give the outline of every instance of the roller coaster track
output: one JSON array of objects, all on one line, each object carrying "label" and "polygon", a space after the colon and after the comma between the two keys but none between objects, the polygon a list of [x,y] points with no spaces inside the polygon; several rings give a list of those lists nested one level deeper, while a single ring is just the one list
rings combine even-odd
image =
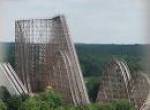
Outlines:
[{"label": "roller coaster track", "polygon": [[[129,98],[130,99],[129,88],[128,87],[128,83],[129,83],[131,79],[131,75],[127,65],[125,61],[121,60],[122,61],[117,60],[116,61],[120,68],[122,77],[123,77],[126,88],[128,96],[128,100]],[[129,100],[129,101],[130,101],[130,100]]]},{"label": "roller coaster track", "polygon": [[83,82],[83,78],[79,79],[78,79],[77,75],[76,77],[72,68],[73,67],[69,58],[67,54],[66,54],[61,51],[60,52],[60,53],[62,57],[65,67],[66,65],[66,70],[68,71],[66,71],[69,83],[69,86],[73,101],[75,105],[78,105],[82,103],[82,104],[86,104],[87,102],[90,103],[88,98],[87,94],[84,93],[85,90],[86,92],[86,89],[85,88],[81,86],[80,88],[78,83],[77,85],[78,82],[79,84],[81,79]]},{"label": "roller coaster track", "polygon": [[[107,101],[105,100],[109,101],[112,101],[117,99],[124,98],[130,99],[129,84],[131,79],[131,75],[129,69],[127,65],[124,60],[113,59],[113,61],[109,64],[107,65],[105,70],[104,71],[103,80],[102,78],[101,86],[98,93],[97,100],[101,102],[102,100]],[[121,86],[116,86],[119,84]],[[118,91],[119,93],[116,92]],[[124,90],[124,94],[123,92]]]},{"label": "roller coaster track", "polygon": [[[149,93],[147,98],[140,109],[141,110],[150,110],[150,89],[149,92]],[[149,89],[150,88],[150,80],[149,76],[145,73],[141,73],[144,78],[145,76],[145,78],[147,81],[149,85]]]},{"label": "roller coaster track", "polygon": [[6,88],[9,92],[11,95],[19,95],[26,94],[28,93],[26,88],[24,86],[20,79],[19,79],[17,75],[9,63],[4,63],[0,64],[0,85],[6,87]]},{"label": "roller coaster track", "polygon": [[[106,102],[110,102],[115,100],[126,99],[131,103],[134,104],[136,109],[139,110],[150,110],[150,79],[148,75],[144,73],[140,72],[136,73],[135,74],[131,76],[131,74],[127,64],[125,61],[121,59],[121,60],[116,59],[111,62],[111,63],[107,65],[105,70],[104,73],[106,73],[102,76],[105,77],[102,79],[100,88],[98,93],[97,100],[99,102],[105,103]],[[122,86],[117,86],[115,85],[120,85]],[[124,90],[126,92],[123,92]],[[122,92],[120,92],[121,90]]]}]

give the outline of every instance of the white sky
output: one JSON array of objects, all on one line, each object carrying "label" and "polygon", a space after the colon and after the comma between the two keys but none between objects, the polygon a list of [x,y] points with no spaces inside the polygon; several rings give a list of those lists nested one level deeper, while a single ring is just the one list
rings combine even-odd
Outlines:
[{"label": "white sky", "polygon": [[59,14],[63,14],[66,16],[70,31],[72,37],[75,42],[90,43],[124,43],[122,44],[144,43],[146,42],[144,38],[144,16],[142,3],[138,0],[3,0],[3,5],[0,1],[0,36],[3,36],[4,38],[0,37],[0,41],[14,41],[15,37],[14,24],[16,19],[21,19],[36,18],[38,17],[43,18],[52,17]]}]

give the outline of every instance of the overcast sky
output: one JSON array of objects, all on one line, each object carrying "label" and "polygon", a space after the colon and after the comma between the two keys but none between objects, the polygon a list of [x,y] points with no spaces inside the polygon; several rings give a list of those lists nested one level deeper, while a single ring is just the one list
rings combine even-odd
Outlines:
[{"label": "overcast sky", "polygon": [[59,14],[63,14],[66,16],[70,31],[71,36],[75,42],[86,43],[114,43],[125,44],[144,43],[146,42],[144,38],[144,27],[143,20],[144,22],[143,6],[140,0],[4,0],[0,4],[0,36],[4,36],[0,38],[1,41],[14,41],[15,38],[14,27],[15,20],[18,19],[39,18],[50,18],[54,16]]}]

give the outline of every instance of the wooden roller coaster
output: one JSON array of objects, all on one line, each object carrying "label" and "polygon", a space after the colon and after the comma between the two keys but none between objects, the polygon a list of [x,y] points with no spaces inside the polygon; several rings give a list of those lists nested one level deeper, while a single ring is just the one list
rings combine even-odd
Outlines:
[{"label": "wooden roller coaster", "polygon": [[[102,81],[101,79],[99,90],[97,97],[97,102],[102,103],[104,103],[116,101],[123,99],[125,99],[127,100],[134,105],[137,110],[144,110],[146,109],[142,109],[145,104],[147,99],[150,92],[150,84],[148,81],[149,78],[148,77],[146,74],[139,72],[140,73],[131,74],[127,64],[123,59],[120,60],[114,59],[107,65],[106,64],[105,72],[104,70]],[[147,77],[146,79],[145,74]]]},{"label": "wooden roller coaster", "polygon": [[54,89],[60,92],[63,96],[65,101],[69,103],[72,103],[76,105],[87,104],[89,103],[89,100],[85,86],[83,78],[76,53],[75,48],[69,34],[67,24],[65,20],[64,16],[58,16],[51,19],[41,19],[21,20],[17,20],[15,25],[16,33],[15,37],[16,45],[16,71],[24,84],[28,90],[28,92],[33,92],[33,93],[41,91],[47,87],[50,86]]}]

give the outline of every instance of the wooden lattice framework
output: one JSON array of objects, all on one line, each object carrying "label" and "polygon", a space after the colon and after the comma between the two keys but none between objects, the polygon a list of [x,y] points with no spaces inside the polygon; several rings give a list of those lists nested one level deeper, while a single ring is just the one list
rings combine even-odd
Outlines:
[{"label": "wooden lattice framework", "polygon": [[135,106],[137,110],[144,110],[142,109],[141,109],[146,101],[150,92],[150,85],[148,82],[148,81],[141,72],[135,73],[131,75],[130,71],[127,64],[123,59],[119,60],[118,59],[114,59],[108,64],[107,64],[103,73],[102,80],[101,80],[99,89],[97,97],[97,102],[102,103],[110,103],[108,102],[118,101],[122,99],[126,99],[127,100]]},{"label": "wooden lattice framework", "polygon": [[29,92],[38,92],[44,89],[48,86],[50,86],[61,93],[62,93],[63,97],[66,102],[74,103],[75,105],[80,104],[85,104],[89,103],[89,101],[82,74],[79,64],[77,56],[75,50],[75,48],[68,32],[68,28],[64,16],[58,16],[51,19],[41,19],[21,20],[17,20],[15,24],[16,33],[15,37],[16,45],[16,71],[23,82],[24,84],[27,88]]}]

